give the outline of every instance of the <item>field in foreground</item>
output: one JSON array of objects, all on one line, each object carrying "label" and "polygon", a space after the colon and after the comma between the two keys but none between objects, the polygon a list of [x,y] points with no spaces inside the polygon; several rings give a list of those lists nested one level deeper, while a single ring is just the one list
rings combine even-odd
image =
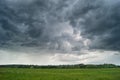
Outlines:
[{"label": "field in foreground", "polygon": [[120,68],[106,69],[24,69],[18,68],[20,69],[14,68],[0,68],[0,80],[120,80]]}]

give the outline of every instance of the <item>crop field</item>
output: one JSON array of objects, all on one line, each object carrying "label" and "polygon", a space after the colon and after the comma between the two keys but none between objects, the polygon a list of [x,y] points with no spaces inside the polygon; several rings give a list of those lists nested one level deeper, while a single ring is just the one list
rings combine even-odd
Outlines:
[{"label": "crop field", "polygon": [[120,80],[120,70],[119,68],[99,69],[35,69],[19,68],[0,68],[0,80]]}]

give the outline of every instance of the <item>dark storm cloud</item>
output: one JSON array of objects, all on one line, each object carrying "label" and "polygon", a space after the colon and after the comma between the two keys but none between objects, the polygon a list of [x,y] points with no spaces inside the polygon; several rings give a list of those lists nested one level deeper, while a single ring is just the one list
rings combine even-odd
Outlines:
[{"label": "dark storm cloud", "polygon": [[[75,8],[72,14],[71,20],[70,20],[72,25],[75,27],[78,27],[76,28],[81,29],[81,35],[86,38],[90,39],[92,43],[91,42],[90,48],[95,49],[112,50],[120,50],[120,45],[119,47],[120,41],[120,11],[120,0],[115,1],[109,0],[102,0],[104,1],[96,0],[92,0],[91,2],[87,1],[84,1],[82,0],[82,2],[80,1],[82,5],[81,7],[81,5],[77,6],[78,8],[79,9]],[[78,10],[75,10],[76,9]]]},{"label": "dark storm cloud", "polygon": [[[65,15],[64,9],[68,6],[70,5],[68,1],[58,0],[57,1],[51,0],[25,0],[27,1],[21,0],[22,1],[16,0],[3,0],[5,1],[1,1],[0,14],[0,35],[0,43],[1,47],[10,47],[15,46],[15,47],[19,46],[24,47],[39,47],[43,49],[46,48],[46,49],[59,50],[66,51],[71,49],[71,45],[70,42],[72,42],[72,45],[78,45],[76,41],[73,38],[72,32],[72,28],[69,24],[68,22],[64,22],[65,19],[64,18],[66,14]],[[81,43],[82,42],[78,43],[81,44]]]},{"label": "dark storm cloud", "polygon": [[87,39],[91,40],[91,44],[88,46],[93,49],[100,49],[115,50],[119,50],[120,38],[119,34],[120,28],[120,10],[119,6],[120,2],[119,0],[117,0],[113,2],[113,0],[62,0],[0,0],[0,47],[8,47],[15,46],[28,47],[32,47],[34,48],[38,47],[41,49],[45,49],[67,51],[79,51],[82,49],[86,49],[85,42],[83,42]]}]

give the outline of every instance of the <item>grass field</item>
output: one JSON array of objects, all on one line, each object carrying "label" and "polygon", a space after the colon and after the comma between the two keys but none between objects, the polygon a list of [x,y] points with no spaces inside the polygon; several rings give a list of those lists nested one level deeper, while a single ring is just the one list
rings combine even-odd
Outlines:
[{"label": "grass field", "polygon": [[120,69],[115,68],[113,69],[22,69],[18,68],[20,69],[14,68],[0,68],[0,80],[120,80]]}]

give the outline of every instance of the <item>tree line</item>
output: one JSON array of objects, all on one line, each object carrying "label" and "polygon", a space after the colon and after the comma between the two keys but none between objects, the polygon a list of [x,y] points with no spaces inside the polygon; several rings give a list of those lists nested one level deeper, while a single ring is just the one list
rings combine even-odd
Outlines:
[{"label": "tree line", "polygon": [[83,68],[83,69],[87,68],[85,69],[90,68],[120,68],[120,66],[112,64],[101,64],[97,65],[93,64],[76,64],[74,65],[43,65],[45,66],[41,65],[43,66],[37,65],[0,65],[0,68],[33,68],[38,69],[36,68],[45,69],[54,69],[52,68],[59,69],[76,69]]}]

